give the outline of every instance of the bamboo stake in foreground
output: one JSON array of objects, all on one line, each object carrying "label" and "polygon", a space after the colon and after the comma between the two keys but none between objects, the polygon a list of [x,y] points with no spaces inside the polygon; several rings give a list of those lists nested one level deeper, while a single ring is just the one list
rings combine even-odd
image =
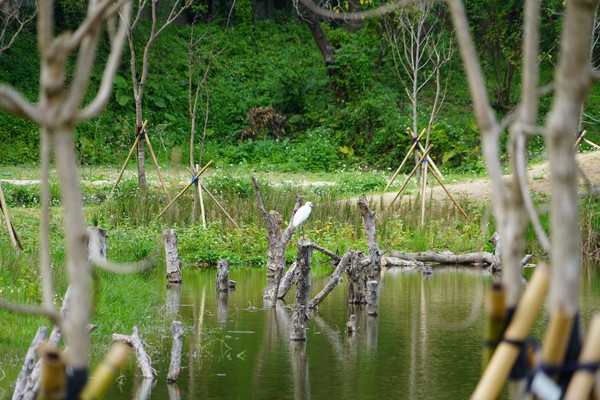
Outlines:
[{"label": "bamboo stake in foreground", "polygon": [[131,348],[127,344],[120,342],[115,342],[112,347],[103,360],[96,368],[84,388],[80,395],[80,400],[92,400],[100,398],[107,392],[120,370],[125,365],[131,354]]},{"label": "bamboo stake in foreground", "polygon": [[39,352],[41,355],[42,363],[42,367],[40,389],[38,400],[47,400],[62,399],[64,396],[66,388],[66,382],[65,361],[61,352],[57,349],[55,345],[47,342],[40,346]]},{"label": "bamboo stake in foreground", "polygon": [[596,314],[593,318],[590,325],[589,331],[579,358],[579,366],[588,365],[593,368],[581,368],[576,371],[571,380],[564,398],[566,400],[572,400],[587,399],[593,387],[595,378],[595,374],[593,366],[597,367],[600,360],[600,314]]},{"label": "bamboo stake in foreground", "polygon": [[543,363],[550,366],[560,366],[562,363],[567,350],[572,330],[574,320],[574,316],[560,309],[555,309],[551,314],[542,348]]},{"label": "bamboo stake in foreground", "polygon": [[174,204],[190,187],[194,185],[194,181],[200,177],[208,168],[213,162],[213,160],[210,160],[194,177],[190,183],[172,200],[170,202],[159,214],[156,218],[158,220],[172,204]]},{"label": "bamboo stake in foreground", "polygon": [[486,295],[485,300],[485,310],[486,316],[484,330],[484,348],[482,352],[482,366],[484,370],[487,366],[502,336],[503,329],[505,324],[506,310],[505,304],[506,302],[506,292],[503,286],[498,283],[494,283]]},{"label": "bamboo stake in foreground", "polygon": [[502,340],[498,346],[479,382],[471,398],[473,400],[484,400],[497,398],[520,351],[520,345],[526,337],[532,325],[534,319],[541,307],[549,285],[549,274],[546,266],[541,263],[536,269],[522,297]]}]

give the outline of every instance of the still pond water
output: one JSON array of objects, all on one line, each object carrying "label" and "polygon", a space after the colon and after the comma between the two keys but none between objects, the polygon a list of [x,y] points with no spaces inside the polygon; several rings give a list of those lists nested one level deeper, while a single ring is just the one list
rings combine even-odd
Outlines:
[{"label": "still pond water", "polygon": [[[177,386],[166,384],[171,340],[167,337],[152,349],[154,366],[160,374],[154,382],[141,385],[132,363],[106,398],[115,399],[147,398],[152,399],[468,399],[479,379],[483,320],[483,298],[493,277],[484,269],[466,267],[436,267],[432,276],[425,276],[418,272],[395,269],[384,270],[380,288],[378,317],[368,317],[363,307],[345,305],[345,285],[338,286],[310,316],[307,343],[290,342],[290,321],[294,292],[287,293],[288,306],[282,305],[274,309],[263,303],[262,292],[266,280],[264,269],[231,269],[230,278],[238,282],[237,290],[226,295],[218,295],[214,290],[215,270],[185,270],[179,300],[164,287],[164,282],[157,282],[157,287],[165,296],[165,319],[177,317],[186,325],[181,372]],[[588,264],[583,269],[581,293],[582,321],[586,329],[592,313],[600,310],[600,265]],[[318,267],[311,271],[312,296],[324,287],[332,268]],[[344,330],[350,314],[356,314],[359,332],[349,337]],[[545,309],[534,325],[534,334],[540,337],[544,327]]]}]

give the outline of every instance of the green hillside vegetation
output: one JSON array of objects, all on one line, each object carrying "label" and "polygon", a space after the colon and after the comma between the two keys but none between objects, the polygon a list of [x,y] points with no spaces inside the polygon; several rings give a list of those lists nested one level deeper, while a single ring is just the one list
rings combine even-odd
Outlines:
[{"label": "green hillside vegetation", "polygon": [[[168,28],[152,47],[149,74],[143,105],[150,136],[162,165],[188,164],[190,125],[188,87],[188,45],[192,29],[196,38],[204,35],[197,53],[197,75],[201,75],[210,63],[205,90],[201,90],[195,145],[197,155],[201,147],[207,95],[209,100],[203,159],[216,159],[220,165],[250,165],[256,169],[287,172],[310,171],[333,171],[358,167],[384,169],[395,168],[411,144],[405,129],[411,125],[409,100],[394,71],[393,61],[379,20],[366,21],[360,30],[352,31],[340,24],[322,23],[326,34],[335,51],[335,63],[329,75],[309,28],[291,12],[272,19],[254,19],[252,23],[238,21],[226,28],[224,21],[191,25],[182,24]],[[483,172],[478,132],[471,110],[468,89],[457,52],[441,73],[450,77],[444,106],[434,122],[432,133],[433,157],[445,170]],[[126,48],[118,76],[115,80],[113,99],[101,117],[77,127],[77,144],[82,165],[116,165],[121,163],[133,142],[135,115],[128,53]],[[15,45],[0,57],[1,80],[15,87],[33,100],[37,97],[39,64],[34,32],[20,34]],[[35,125],[18,117],[0,112],[0,133],[7,144],[0,151],[0,163],[4,165],[36,164],[38,160],[38,133]],[[249,112],[258,107],[272,107],[272,112],[284,116],[280,131],[258,126],[249,132]],[[420,125],[426,127],[434,88],[430,83],[420,96]],[[511,107],[517,103],[518,92],[518,65],[508,97]],[[542,62],[546,84],[551,81],[552,58],[550,53]],[[543,139],[535,138],[531,145],[533,157],[543,154]],[[598,109],[600,95],[597,88],[590,98],[588,109]],[[147,27],[142,26],[135,38],[143,41]],[[102,71],[98,68],[90,84],[97,85]],[[547,95],[542,102],[542,112],[549,107],[551,98]],[[589,139],[600,142],[600,136],[591,128]],[[494,76],[493,63],[484,64],[490,77]],[[490,78],[490,97],[496,91]],[[99,57],[105,57],[108,49],[102,48]],[[552,38],[547,47],[552,49]],[[486,51],[481,56],[488,59]]]}]

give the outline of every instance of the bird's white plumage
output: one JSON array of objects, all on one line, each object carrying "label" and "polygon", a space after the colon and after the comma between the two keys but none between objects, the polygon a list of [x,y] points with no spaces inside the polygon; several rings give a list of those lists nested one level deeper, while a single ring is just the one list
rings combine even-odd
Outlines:
[{"label": "bird's white plumage", "polygon": [[313,204],[312,202],[308,201],[301,207],[300,207],[294,215],[292,222],[293,228],[297,227],[306,221],[310,214],[312,210]]}]

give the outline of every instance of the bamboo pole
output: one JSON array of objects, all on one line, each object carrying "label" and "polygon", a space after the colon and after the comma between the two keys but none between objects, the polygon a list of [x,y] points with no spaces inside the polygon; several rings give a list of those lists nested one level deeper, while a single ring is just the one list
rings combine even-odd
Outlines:
[{"label": "bamboo pole", "polygon": [[120,370],[127,362],[131,355],[131,347],[123,342],[115,342],[101,363],[97,366],[92,375],[88,380],[81,393],[79,398],[82,400],[92,400],[102,398],[116,378]]},{"label": "bamboo pole", "polygon": [[421,229],[424,225],[425,214],[426,202],[426,194],[427,180],[428,162],[426,158],[421,164],[422,164],[422,184],[421,193],[422,197],[421,202]]},{"label": "bamboo pole", "polygon": [[[600,360],[600,314],[596,314],[592,319],[588,334],[579,357],[579,365],[597,365]],[[564,398],[566,400],[572,400],[587,399],[593,388],[595,380],[595,371],[588,369],[578,369],[571,379]]]},{"label": "bamboo pole", "polygon": [[217,205],[223,212],[228,218],[236,227],[236,228],[240,229],[240,228],[233,218],[230,216],[224,208],[218,201],[205,186],[201,183],[200,184],[201,187]]},{"label": "bamboo pole", "polygon": [[23,250],[22,245],[15,230],[11,220],[8,212],[8,208],[4,197],[2,189],[0,184],[0,207],[2,211],[11,242],[14,248],[19,248],[17,249]]},{"label": "bamboo pole", "polygon": [[[433,160],[432,161],[431,157],[428,157],[428,160],[431,164],[434,170],[439,176],[443,180],[445,179],[443,175],[439,170],[437,166]],[[417,142],[419,147],[419,151],[424,152],[425,150],[423,146],[420,142]],[[414,139],[414,133],[410,129],[409,127],[408,132],[412,139]]]},{"label": "bamboo pole", "polygon": [[562,364],[569,342],[574,320],[573,315],[567,313],[563,310],[559,309],[555,309],[551,314],[542,347],[543,363],[552,366],[559,366]]},{"label": "bamboo pole", "polygon": [[583,141],[587,143],[589,145],[597,149],[598,150],[600,150],[600,146],[595,143],[591,141],[586,138],[584,138]]},{"label": "bamboo pole", "polygon": [[584,138],[587,133],[587,130],[584,130],[577,138],[577,139],[573,147],[576,149]]},{"label": "bamboo pole", "polygon": [[391,185],[394,181],[399,172],[406,162],[417,145],[418,142],[426,130],[424,128],[423,130],[419,136],[415,141],[413,138],[413,143],[412,145],[407,152],[405,157],[398,168],[397,169],[387,185],[384,191],[386,191]]},{"label": "bamboo pole", "polygon": [[425,151],[423,155],[408,176],[403,185],[400,189],[396,196],[394,198],[389,205],[388,208],[389,209],[395,201],[401,194],[407,185],[408,183],[419,167],[424,158],[428,156],[427,155],[433,146],[431,144],[428,149]]},{"label": "bamboo pole", "polygon": [[437,181],[451,200],[455,206],[459,209],[466,219],[469,220],[469,218],[466,213],[454,198],[440,179],[433,171],[430,171],[432,175]]},{"label": "bamboo pole", "polygon": [[501,338],[505,323],[506,309],[505,305],[506,299],[506,292],[503,286],[498,283],[493,283],[485,298],[485,310],[486,316],[484,330],[484,348],[482,352],[482,365],[484,371],[486,368]]},{"label": "bamboo pole", "polygon": [[473,400],[496,399],[500,393],[504,383],[520,351],[519,344],[525,339],[542,304],[549,285],[549,274],[546,266],[541,263],[536,269],[523,295],[501,342],[494,353],[471,398]]},{"label": "bamboo pole", "polygon": [[194,180],[199,178],[208,168],[213,162],[213,160],[210,160],[194,177],[190,183],[172,200],[170,202],[159,214],[156,218],[156,220],[161,217],[168,208],[174,203],[193,185],[194,185]]},{"label": "bamboo pole", "polygon": [[64,397],[66,386],[66,382],[65,361],[63,355],[53,344],[46,342],[40,346],[39,353],[41,354],[42,362],[42,367],[40,389],[38,400],[49,400],[60,399]]},{"label": "bamboo pole", "polygon": [[[205,230],[207,226],[206,219],[205,207],[204,205],[203,194],[201,188],[199,188],[197,192],[199,202],[200,206],[203,227]],[[198,164],[195,169],[198,170]]]},{"label": "bamboo pole", "polygon": [[[109,198],[110,197],[116,188],[121,179],[123,174],[130,159],[134,151],[135,150],[139,140],[139,135],[136,135],[134,142],[124,163],[121,169],[117,179],[109,194]],[[147,119],[143,124],[141,130],[142,133],[145,129],[147,123]]]},{"label": "bamboo pole", "polygon": [[168,197],[168,191],[165,184],[164,180],[160,171],[160,168],[151,143],[149,139],[148,134],[144,134],[145,141],[147,145],[153,160],[161,185],[163,189],[167,195]]}]

